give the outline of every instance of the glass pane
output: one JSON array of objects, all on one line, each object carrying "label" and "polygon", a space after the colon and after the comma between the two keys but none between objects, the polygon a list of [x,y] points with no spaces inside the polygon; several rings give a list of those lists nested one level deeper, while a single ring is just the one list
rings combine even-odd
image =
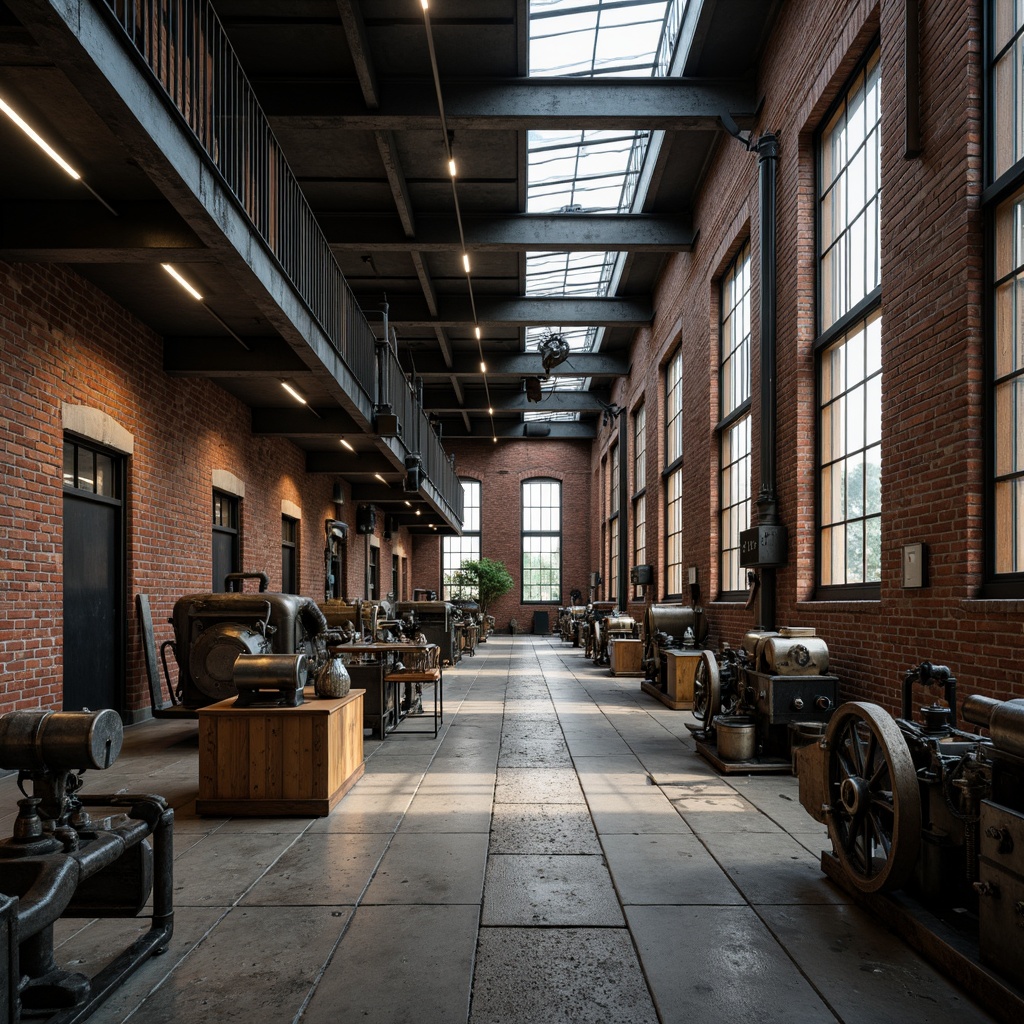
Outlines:
[{"label": "glass pane", "polygon": [[95,471],[96,475],[95,490],[97,494],[109,497],[116,497],[113,461],[109,455],[96,452],[95,459]]},{"label": "glass pane", "polygon": [[95,454],[88,449],[78,448],[78,463],[77,486],[82,490],[95,491]]},{"label": "glass pane", "polygon": [[846,529],[846,577],[843,582],[850,584],[864,582],[864,524],[862,520],[847,522]]},{"label": "glass pane", "polygon": [[71,444],[65,442],[63,446],[63,486],[74,487],[76,482],[75,473],[75,447]]}]

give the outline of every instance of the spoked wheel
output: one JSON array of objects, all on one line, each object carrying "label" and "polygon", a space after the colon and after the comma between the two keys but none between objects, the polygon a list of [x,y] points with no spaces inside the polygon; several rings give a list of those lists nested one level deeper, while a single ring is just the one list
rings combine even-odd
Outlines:
[{"label": "spoked wheel", "polygon": [[694,685],[693,715],[702,723],[705,729],[710,728],[715,715],[720,713],[721,690],[720,677],[717,660],[713,652],[704,650],[695,672]]},{"label": "spoked wheel", "polygon": [[921,809],[919,785],[912,758],[899,727],[881,707],[869,703],[853,702],[842,705],[831,718],[826,734],[828,798],[828,830],[837,855],[851,883],[862,892],[871,893],[897,889],[906,882],[918,858],[921,840]]}]

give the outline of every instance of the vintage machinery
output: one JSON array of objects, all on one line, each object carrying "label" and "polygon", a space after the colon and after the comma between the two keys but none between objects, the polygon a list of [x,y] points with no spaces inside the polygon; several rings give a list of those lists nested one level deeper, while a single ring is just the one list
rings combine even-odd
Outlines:
[{"label": "vintage machinery", "polygon": [[[1024,946],[1019,939],[1024,913],[1024,700],[1000,701],[972,695],[963,702],[963,719],[989,732],[987,737],[960,730],[956,717],[956,682],[948,668],[924,662],[908,671],[903,684],[902,717],[895,720],[877,704],[853,701],[839,707],[821,741],[797,750],[801,803],[815,819],[827,825],[834,852],[821,858],[828,873],[850,888],[869,895],[902,889],[930,909],[960,908],[959,918],[976,913],[980,956],[1018,986],[1024,986]],[[941,687],[945,701],[919,707],[920,723],[911,719],[912,690],[917,685]]]},{"label": "vintage machinery", "polygon": [[587,611],[587,605],[573,604],[558,609],[558,617],[559,633],[563,642],[571,643],[574,648],[580,646],[580,630]]},{"label": "vintage machinery", "polygon": [[773,632],[757,631],[747,634],[739,651],[724,645],[719,657],[706,651],[695,674],[693,712],[700,724],[695,730],[698,751],[722,771],[792,771],[792,745],[799,736],[817,732],[829,719],[838,703],[838,677],[828,674],[828,650],[824,640],[815,636],[813,628],[792,627]]},{"label": "vintage machinery", "polygon": [[[601,620],[616,611],[616,603],[612,601],[595,601],[587,605],[587,610],[580,629],[580,642],[584,649],[585,657],[593,660],[600,646]],[[600,574],[592,574],[593,577]]]},{"label": "vintage machinery", "polygon": [[595,664],[603,665],[609,664],[609,642],[613,639],[636,639],[638,635],[638,625],[632,617],[616,611],[601,618],[596,625],[595,638],[593,645],[593,659]]},{"label": "vintage machinery", "polygon": [[[173,929],[173,812],[160,796],[87,796],[81,793],[83,771],[108,768],[116,761],[124,738],[121,720],[113,710],[91,712],[14,711],[0,717],[0,769],[18,769],[18,784],[23,794],[12,837],[0,842],[0,949],[4,949],[5,998],[0,1009],[0,1022],[13,1024],[28,1017],[68,1021],[84,1019],[146,959],[166,949]],[[151,926],[93,978],[59,967],[54,955],[53,925],[60,917],[134,919],[143,911],[152,892]],[[102,817],[91,818],[88,810],[103,807]]]},{"label": "vintage machinery", "polygon": [[[666,687],[666,667],[664,651],[697,648],[706,634],[706,625],[701,609],[682,605],[648,604],[644,611],[642,634],[644,645],[642,664],[645,680],[663,693]],[[647,566],[635,567],[646,570]]]},{"label": "vintage machinery", "polygon": [[316,671],[327,655],[322,638],[329,624],[317,604],[310,598],[289,594],[266,593],[267,577],[264,573],[242,573],[226,576],[227,586],[240,585],[247,579],[259,579],[259,593],[230,592],[187,595],[176,600],[171,619],[175,640],[165,642],[161,649],[165,674],[170,685],[166,655],[166,648],[172,648],[178,667],[177,694],[182,705],[193,708],[206,706],[235,695],[234,664],[239,655],[306,654],[306,685],[311,685]]},{"label": "vintage machinery", "polygon": [[441,664],[454,665],[460,660],[460,649],[454,605],[446,601],[414,601],[397,603],[398,617],[403,617],[408,613],[413,613],[417,627],[426,637],[429,642],[439,645]]}]

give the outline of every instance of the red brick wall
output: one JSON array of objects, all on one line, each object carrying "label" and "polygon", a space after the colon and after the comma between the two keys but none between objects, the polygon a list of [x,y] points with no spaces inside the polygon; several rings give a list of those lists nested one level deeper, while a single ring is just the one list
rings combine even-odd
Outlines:
[{"label": "red brick wall", "polygon": [[[550,440],[482,442],[446,439],[445,449],[455,454],[455,467],[459,476],[481,480],[481,556],[503,562],[516,582],[512,590],[487,609],[495,617],[497,629],[505,631],[511,618],[516,618],[521,633],[532,630],[534,611],[547,611],[552,629],[557,619],[557,608],[569,602],[570,591],[578,588],[586,595],[591,562],[591,508],[588,442]],[[521,603],[521,482],[538,476],[558,478],[562,484],[562,600],[548,605]],[[417,538],[415,548],[416,584],[440,591],[440,539]]]},{"label": "red brick wall", "polygon": [[[789,565],[778,571],[778,624],[811,625],[826,639],[845,697],[877,700],[895,710],[903,671],[926,658],[952,667],[962,693],[980,692],[1005,698],[1024,695],[1020,651],[1022,602],[978,600],[983,554],[983,421],[982,222],[979,211],[981,110],[979,4],[924,4],[921,9],[923,154],[915,159],[904,158],[903,3],[833,5],[833,20],[822,19],[822,6],[808,1],[784,5],[758,77],[765,103],[754,133],[778,132],[778,416],[776,441],[780,514],[790,533]],[[880,601],[814,601],[815,566],[814,158],[813,133],[872,38],[880,33],[883,86],[883,553]],[[722,268],[747,236],[753,241],[753,495],[759,480],[759,283],[757,158],[735,141],[723,140],[711,163],[693,218],[700,235],[694,252],[669,259],[657,291],[654,323],[633,345],[631,379],[620,382],[613,399],[631,410],[647,399],[648,559],[658,567],[658,596],[664,594],[664,495],[659,475],[664,466],[663,363],[680,342],[684,353],[684,565],[696,565],[712,628],[711,641],[737,643],[755,623],[752,610],[718,600],[717,556],[717,287]],[[919,540],[929,545],[929,587],[902,589],[902,546]],[[595,508],[599,507],[599,466],[612,437],[603,430],[591,457]]]},{"label": "red brick wall", "polygon": [[[134,437],[134,452],[128,460],[126,496],[127,548],[127,636],[126,709],[148,708],[149,700],[134,610],[135,594],[149,594],[158,644],[172,635],[167,620],[178,596],[211,590],[211,499],[213,470],[226,470],[245,483],[240,542],[243,569],[268,573],[270,590],[281,589],[281,504],[284,499],[301,508],[299,590],[318,600],[324,593],[324,520],[337,514],[332,498],[333,477],[305,474],[303,453],[288,442],[251,435],[249,409],[210,382],[169,377],[162,372],[162,341],[87,282],[62,267],[0,264],[0,336],[4,475],[0,483],[0,537],[3,541],[2,580],[6,598],[0,606],[1,712],[18,707],[60,708],[62,693],[62,403],[89,406],[107,414]],[[364,585],[363,538],[354,534],[354,509],[349,501],[340,512],[353,528],[348,541],[348,595],[361,596]],[[391,552],[410,555],[408,535],[404,530],[391,541],[381,539],[381,586],[390,590]]]}]

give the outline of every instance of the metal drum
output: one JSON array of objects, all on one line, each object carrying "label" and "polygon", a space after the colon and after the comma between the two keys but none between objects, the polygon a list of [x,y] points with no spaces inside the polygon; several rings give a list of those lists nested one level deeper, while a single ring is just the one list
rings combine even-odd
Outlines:
[{"label": "metal drum", "polygon": [[48,711],[26,710],[12,711],[0,717],[0,770],[82,770],[92,768],[107,769],[117,760],[123,741],[123,723],[115,711],[107,709],[99,711]]},{"label": "metal drum", "polygon": [[677,645],[681,645],[687,627],[691,630],[696,640],[698,640],[698,614],[691,606],[673,605],[656,605],[652,604],[645,609],[643,626],[645,637],[652,637],[657,633],[662,633],[672,637]]}]

